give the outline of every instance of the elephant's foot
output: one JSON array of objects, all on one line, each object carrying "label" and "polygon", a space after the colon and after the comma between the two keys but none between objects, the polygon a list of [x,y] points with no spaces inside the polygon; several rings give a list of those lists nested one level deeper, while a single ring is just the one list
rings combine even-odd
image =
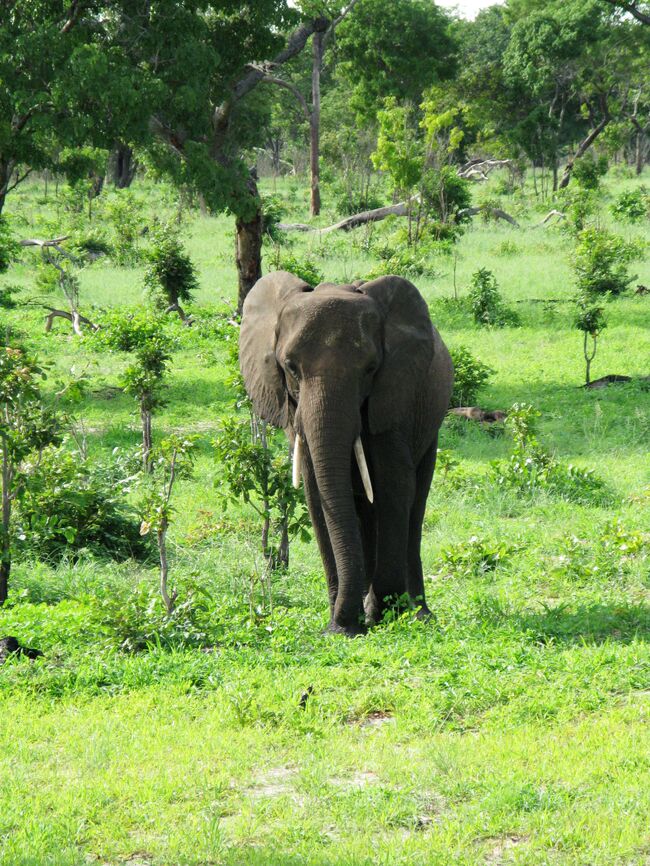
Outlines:
[{"label": "elephant's foot", "polygon": [[415,616],[417,620],[425,622],[431,622],[435,619],[434,615],[425,603],[420,602],[417,610]]},{"label": "elephant's foot", "polygon": [[349,624],[339,624],[332,619],[324,631],[325,634],[341,634],[351,638],[363,635],[365,635],[367,631],[366,625],[360,622]]}]

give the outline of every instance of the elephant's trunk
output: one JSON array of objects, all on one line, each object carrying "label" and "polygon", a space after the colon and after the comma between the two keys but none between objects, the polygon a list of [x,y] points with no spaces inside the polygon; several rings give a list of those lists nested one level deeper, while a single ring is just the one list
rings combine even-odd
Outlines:
[{"label": "elephant's trunk", "polygon": [[338,590],[330,628],[352,634],[362,631],[364,579],[364,561],[352,487],[351,469],[353,446],[360,433],[361,421],[357,393],[349,394],[343,383],[338,386],[315,379],[303,384],[297,420],[298,432],[303,434],[310,453],[322,507],[335,560],[338,579]]}]

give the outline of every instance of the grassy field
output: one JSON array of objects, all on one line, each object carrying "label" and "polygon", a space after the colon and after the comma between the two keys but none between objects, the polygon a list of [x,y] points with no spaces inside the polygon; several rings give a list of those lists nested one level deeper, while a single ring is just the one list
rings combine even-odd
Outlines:
[{"label": "grassy field", "polygon": [[[539,440],[563,463],[594,470],[606,486],[606,495],[578,505],[543,489],[526,496],[494,483],[489,466],[512,451],[509,437],[463,423],[445,423],[440,447],[458,464],[434,480],[425,523],[423,558],[433,623],[423,624],[404,614],[354,641],[320,634],[328,618],[324,581],[315,543],[294,542],[290,571],[273,578],[273,608],[260,608],[258,524],[246,509],[225,510],[219,497],[221,472],[211,444],[223,417],[233,412],[225,343],[211,322],[236,296],[231,218],[185,214],[186,242],[200,275],[193,330],[169,323],[180,344],[174,353],[167,405],[154,419],[155,438],[174,430],[198,434],[195,478],[180,483],[171,535],[172,578],[181,599],[193,599],[192,634],[168,633],[156,595],[156,561],[114,563],[85,554],[56,563],[23,558],[15,563],[9,603],[0,610],[0,631],[44,652],[42,659],[16,659],[0,668],[0,865],[9,866],[263,864],[267,866],[365,866],[369,864],[571,864],[647,866],[650,856],[650,394],[640,378],[650,374],[650,298],[629,293],[607,304],[608,321],[591,375],[626,374],[636,381],[599,391],[584,391],[581,336],[573,327],[572,237],[556,227],[534,227],[552,205],[529,196],[501,198],[502,206],[518,215],[523,228],[475,221],[458,242],[455,281],[453,255],[431,255],[430,273],[415,279],[447,344],[467,347],[495,371],[479,402],[485,407],[507,409],[515,402],[532,403],[541,413]],[[94,351],[61,323],[45,336],[42,309],[21,306],[2,315],[24,342],[54,366],[48,384],[84,371],[91,386],[74,412],[83,419],[92,456],[138,445],[139,432],[132,399],[114,388],[127,359]],[[328,280],[363,278],[377,263],[363,229],[348,236],[296,236],[292,254],[310,258]],[[104,257],[81,272],[81,311],[98,316],[106,306],[141,303],[142,267],[118,267]],[[36,181],[19,188],[6,207],[19,237],[56,235],[78,219]],[[481,266],[491,269],[521,325],[497,329],[475,327],[465,306],[448,299],[466,294],[471,274]],[[645,180],[611,175],[606,179],[598,220],[628,238],[648,236],[648,227],[615,223],[608,207],[618,193]],[[134,192],[144,214],[174,212],[175,199],[166,187],[147,184]],[[21,299],[35,298],[35,251],[27,249],[4,281],[21,287]],[[307,185],[291,178],[273,185],[292,218],[305,220]],[[650,284],[648,258],[631,266],[639,284]],[[148,648],[129,653],[123,642],[145,634]],[[98,203],[94,226],[109,219]]]}]

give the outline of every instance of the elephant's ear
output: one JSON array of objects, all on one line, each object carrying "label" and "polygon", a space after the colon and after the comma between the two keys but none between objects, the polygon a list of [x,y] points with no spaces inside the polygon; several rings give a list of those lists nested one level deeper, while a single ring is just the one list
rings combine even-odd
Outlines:
[{"label": "elephant's ear", "polygon": [[358,290],[376,301],[384,318],[383,362],[375,376],[369,399],[369,418],[370,428],[373,433],[380,433],[398,424],[402,417],[414,412],[414,403],[419,385],[429,369],[434,353],[433,329],[427,305],[417,288],[407,280],[397,276],[386,276],[363,284]]},{"label": "elephant's ear", "polygon": [[278,320],[282,308],[293,294],[312,290],[310,286],[298,277],[285,271],[277,271],[269,274],[258,280],[247,296],[243,306],[239,343],[240,367],[246,388],[257,414],[266,421],[278,427],[286,427],[288,420],[288,406],[286,389],[283,374],[277,363],[275,354]]}]

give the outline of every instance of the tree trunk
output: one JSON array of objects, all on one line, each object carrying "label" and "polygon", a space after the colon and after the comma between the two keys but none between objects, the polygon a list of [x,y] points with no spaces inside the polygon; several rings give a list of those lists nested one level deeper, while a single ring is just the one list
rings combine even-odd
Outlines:
[{"label": "tree trunk", "polygon": [[163,518],[160,527],[157,532],[157,543],[159,552],[160,570],[160,589],[162,598],[168,615],[173,612],[175,601],[177,597],[177,593],[175,590],[170,596],[168,592],[168,565],[166,547],[166,537],[168,526],[167,518]]},{"label": "tree trunk", "polygon": [[141,406],[142,439],[143,445],[143,453],[142,457],[143,463],[143,471],[149,474],[152,470],[151,452],[152,448],[152,420],[151,411]]},{"label": "tree trunk", "polygon": [[11,564],[10,533],[11,505],[11,469],[9,461],[7,438],[3,437],[2,443],[3,447],[2,458],[2,517],[0,553],[0,607],[7,600],[9,579]]},{"label": "tree trunk", "polygon": [[252,219],[237,217],[235,227],[235,250],[238,275],[238,311],[241,312],[245,298],[262,274],[261,259],[263,224],[263,218],[260,200],[255,179],[252,175],[249,182],[249,191],[255,202],[255,212]]},{"label": "tree trunk", "polygon": [[134,179],[137,165],[133,155],[132,148],[122,143],[117,143],[111,154],[109,164],[109,171],[111,181],[116,188],[121,189],[128,188]]},{"label": "tree trunk", "polygon": [[310,158],[311,192],[310,212],[313,217],[319,215],[321,206],[319,180],[320,125],[320,79],[323,55],[323,32],[315,32],[313,36],[312,52],[312,101],[310,121]]},{"label": "tree trunk", "polygon": [[559,185],[560,190],[566,188],[570,182],[572,171],[576,161],[586,152],[600,134],[606,127],[610,121],[609,115],[605,115],[601,120],[590,132],[580,144],[574,156],[569,159],[565,167],[563,175]]},{"label": "tree trunk", "polygon": [[7,191],[11,178],[12,170],[12,164],[6,160],[0,159],[0,216],[3,210],[6,199]]}]

